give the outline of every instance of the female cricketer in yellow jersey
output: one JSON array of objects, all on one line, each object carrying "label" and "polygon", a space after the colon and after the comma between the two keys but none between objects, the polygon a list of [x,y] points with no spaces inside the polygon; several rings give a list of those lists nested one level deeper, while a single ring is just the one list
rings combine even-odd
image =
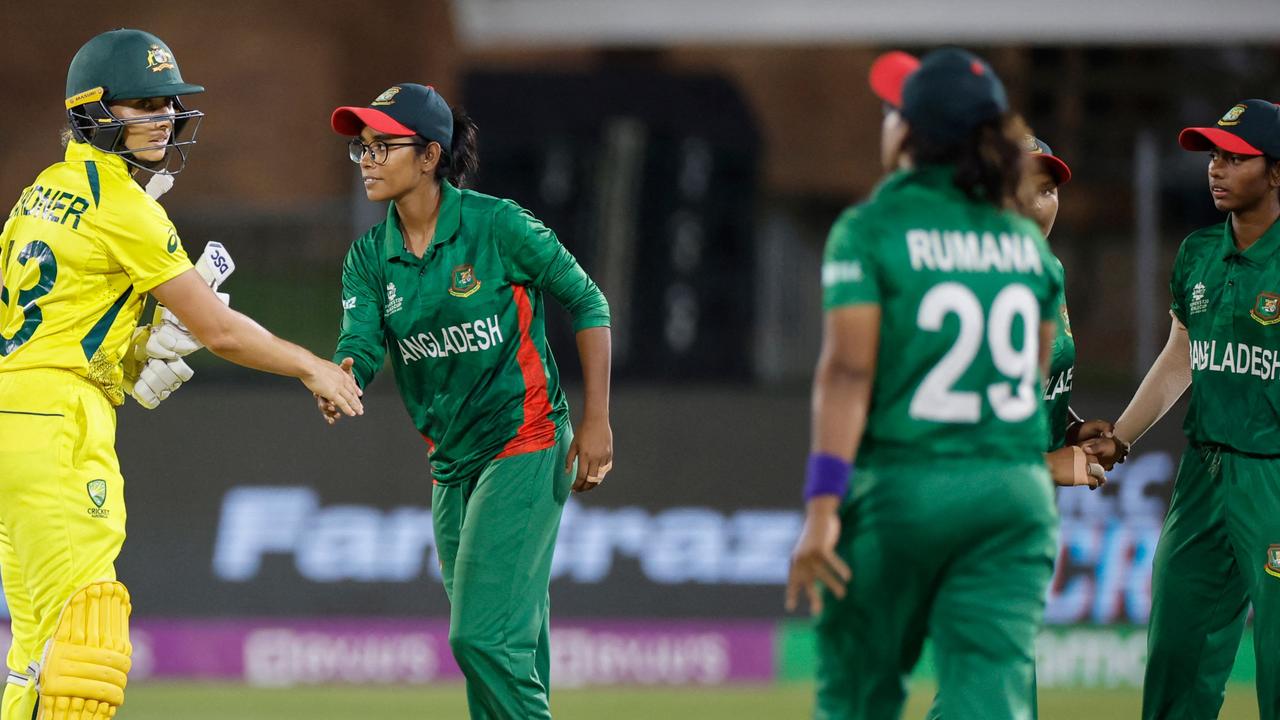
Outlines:
[{"label": "female cricketer in yellow jersey", "polygon": [[222,303],[194,270],[164,209],[138,184],[177,157],[179,170],[193,141],[175,139],[200,113],[183,109],[178,97],[204,91],[183,81],[172,52],[158,37],[136,30],[117,30],[94,37],[80,49],[69,67],[66,102],[72,133],[64,160],[45,169],[21,195],[0,233],[0,492],[0,574],[13,621],[1,720],[68,720],[110,718],[121,703],[130,666],[128,632],[129,594],[116,577],[113,564],[125,537],[123,482],[114,450],[115,412],[123,397],[123,365],[148,292],[165,305],[212,351],[238,364],[300,378],[311,390],[348,414],[360,414],[359,388],[339,367],[276,337]]}]

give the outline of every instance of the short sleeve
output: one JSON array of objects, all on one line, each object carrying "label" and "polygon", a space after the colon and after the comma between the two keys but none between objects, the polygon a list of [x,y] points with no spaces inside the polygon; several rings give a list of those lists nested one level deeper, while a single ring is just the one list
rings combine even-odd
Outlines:
[{"label": "short sleeve", "polygon": [[142,294],[192,268],[192,264],[183,246],[175,227],[160,204],[140,192],[138,197],[104,198],[98,218],[106,251],[123,269],[130,278],[137,293]]},{"label": "short sleeve", "polygon": [[864,304],[879,304],[881,300],[878,259],[875,248],[877,238],[865,214],[857,208],[852,208],[841,215],[832,227],[825,247],[821,275],[824,309],[831,310],[842,306]]}]

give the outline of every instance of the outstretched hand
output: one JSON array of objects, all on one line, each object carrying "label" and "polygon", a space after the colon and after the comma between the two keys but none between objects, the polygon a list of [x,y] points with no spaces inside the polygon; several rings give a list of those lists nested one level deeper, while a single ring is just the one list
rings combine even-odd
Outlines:
[{"label": "outstretched hand", "polygon": [[303,379],[308,388],[312,390],[317,402],[317,407],[328,424],[333,425],[345,414],[353,416],[363,414],[363,406],[359,399],[363,394],[355,380],[353,370],[353,358],[343,358],[341,366],[325,361],[318,363],[318,371]]},{"label": "outstretched hand", "polygon": [[1070,487],[1086,485],[1092,490],[1101,487],[1107,480],[1104,469],[1096,456],[1086,453],[1079,446],[1069,445],[1046,454],[1046,461],[1054,484],[1063,487]]},{"label": "outstretched hand", "polygon": [[1114,424],[1108,421],[1095,419],[1075,424],[1067,429],[1066,444],[1080,446],[1087,455],[1091,456],[1107,471],[1112,470],[1117,463],[1123,463],[1129,451],[1129,444],[1115,436]]}]

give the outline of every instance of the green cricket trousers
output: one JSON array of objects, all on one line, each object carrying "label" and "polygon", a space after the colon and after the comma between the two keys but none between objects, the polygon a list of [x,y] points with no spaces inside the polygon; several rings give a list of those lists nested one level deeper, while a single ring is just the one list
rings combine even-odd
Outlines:
[{"label": "green cricket trousers", "polygon": [[563,468],[573,433],[565,426],[552,448],[491,461],[475,479],[454,485],[435,485],[432,498],[434,531],[445,588],[451,604],[449,640],[453,654],[465,676],[470,717],[474,720],[531,720],[550,718],[549,584],[552,558],[563,509],[573,484],[574,472]]},{"label": "green cricket trousers", "polygon": [[860,467],[851,496],[842,509],[842,530],[837,550],[853,571],[846,598],[838,601],[827,591],[817,626],[819,660],[815,720],[898,720],[906,694],[906,681],[919,658],[925,637],[932,639],[938,670],[937,710],[945,717],[969,720],[1025,720],[1031,717],[1035,638],[1041,622],[1056,550],[1057,516],[1050,479],[1043,462],[1020,464],[964,460],[943,464]]},{"label": "green cricket trousers", "polygon": [[1239,647],[1250,601],[1255,609],[1254,642],[1257,667],[1257,691],[1261,720],[1280,720],[1280,458],[1249,456],[1218,446],[1190,446],[1184,451],[1154,562],[1152,582],[1152,607],[1148,631],[1148,661],[1144,684],[1142,717],[1146,720],[1204,720],[1218,717],[1224,698],[1226,682]]}]

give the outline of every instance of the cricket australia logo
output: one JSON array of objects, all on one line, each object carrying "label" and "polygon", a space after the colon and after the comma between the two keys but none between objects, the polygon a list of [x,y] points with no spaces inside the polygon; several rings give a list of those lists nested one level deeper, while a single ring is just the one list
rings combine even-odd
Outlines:
[{"label": "cricket australia logo", "polygon": [[1261,325],[1273,325],[1280,321],[1280,295],[1268,292],[1262,292],[1257,296],[1254,306],[1250,312],[1250,316]]},{"label": "cricket australia logo", "polygon": [[384,312],[384,317],[387,317],[401,310],[402,309],[403,299],[397,295],[397,290],[396,286],[393,282],[389,282],[387,286],[387,300]]},{"label": "cricket australia logo", "polygon": [[1193,315],[1201,313],[1206,311],[1208,307],[1208,301],[1205,296],[1206,288],[1204,284],[1199,282],[1192,288],[1191,300],[1189,308],[1189,314]]},{"label": "cricket australia logo", "polygon": [[153,72],[160,72],[164,70],[175,68],[172,55],[168,49],[161,46],[153,44],[151,45],[147,54],[147,68]]},{"label": "cricket australia logo", "polygon": [[474,268],[470,263],[455,267],[452,272],[451,283],[448,293],[455,297],[463,298],[468,297],[481,288],[481,282],[475,277]]},{"label": "cricket australia logo", "polygon": [[1280,545],[1274,544],[1269,546],[1267,553],[1267,560],[1264,569],[1267,573],[1275,577],[1280,578]]},{"label": "cricket australia logo", "polygon": [[93,503],[95,507],[87,509],[88,514],[93,517],[98,518],[105,518],[109,516],[109,511],[102,509],[107,499],[107,482],[102,479],[95,479],[90,481],[86,485],[86,489],[90,499]]}]

